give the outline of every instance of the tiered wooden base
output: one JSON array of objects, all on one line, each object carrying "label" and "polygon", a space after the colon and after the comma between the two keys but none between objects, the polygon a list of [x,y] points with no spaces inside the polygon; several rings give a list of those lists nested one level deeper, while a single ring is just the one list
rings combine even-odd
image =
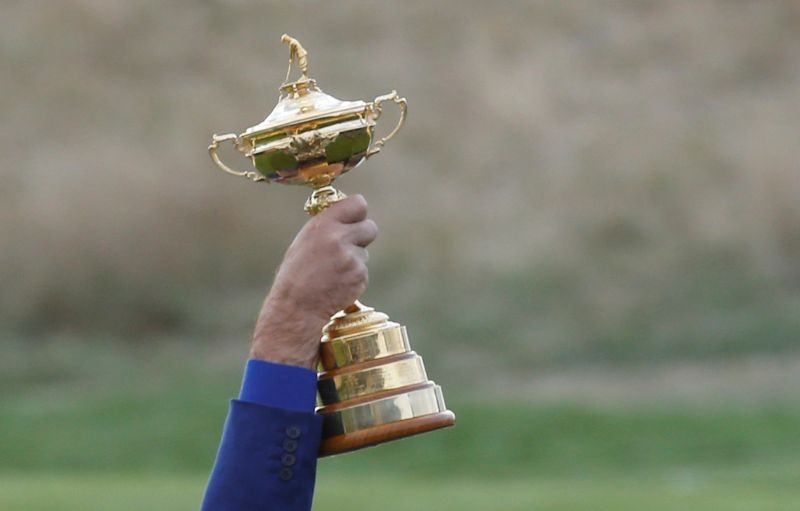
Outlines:
[{"label": "tiered wooden base", "polygon": [[449,410],[432,414],[364,429],[351,433],[324,438],[318,455],[322,457],[344,453],[364,448],[434,430],[455,425],[455,414]]},{"label": "tiered wooden base", "polygon": [[428,380],[422,360],[410,347],[404,327],[388,320],[388,316],[358,303],[337,314],[325,328],[321,348],[321,371],[318,378],[319,413],[323,416],[323,440],[319,455],[325,456],[347,452],[389,441],[453,425],[456,416],[447,409],[439,386]]}]

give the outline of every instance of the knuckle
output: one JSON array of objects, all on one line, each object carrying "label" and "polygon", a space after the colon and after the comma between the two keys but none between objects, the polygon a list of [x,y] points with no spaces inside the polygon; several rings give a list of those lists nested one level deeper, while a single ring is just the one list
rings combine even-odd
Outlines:
[{"label": "knuckle", "polygon": [[334,255],[337,263],[336,265],[338,270],[348,270],[352,268],[355,262],[352,255],[344,246],[344,245],[339,244],[335,250]]},{"label": "knuckle", "polygon": [[359,212],[366,211],[368,205],[366,200],[363,195],[359,194],[355,194],[357,195],[353,195],[351,199],[354,206]]},{"label": "knuckle", "polygon": [[329,235],[320,236],[317,246],[320,252],[330,254],[336,258],[342,257],[341,256],[343,249],[339,240],[333,236]]},{"label": "knuckle", "polygon": [[324,235],[326,242],[342,249],[347,245],[344,240],[343,229],[337,227],[333,229],[328,230]]},{"label": "knuckle", "polygon": [[312,228],[319,228],[330,222],[330,216],[322,213],[314,216],[310,219],[308,221],[306,225]]},{"label": "knuckle", "polygon": [[342,245],[338,254],[339,260],[339,267],[343,270],[352,270],[357,266],[358,262],[355,255],[349,250]]},{"label": "knuckle", "polygon": [[334,221],[329,217],[325,217],[318,215],[309,220],[304,229],[303,228],[304,234],[312,236],[316,238],[323,238],[330,233],[330,232],[334,227]]},{"label": "knuckle", "polygon": [[365,224],[371,237],[374,239],[378,236],[379,232],[379,229],[376,223],[371,219],[367,219]]}]

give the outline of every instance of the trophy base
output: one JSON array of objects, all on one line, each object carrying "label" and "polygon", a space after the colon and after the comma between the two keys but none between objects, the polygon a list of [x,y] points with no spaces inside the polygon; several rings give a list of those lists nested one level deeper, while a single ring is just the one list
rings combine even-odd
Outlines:
[{"label": "trophy base", "polygon": [[345,434],[324,438],[322,442],[318,456],[323,457],[344,453],[415,435],[455,425],[455,415],[449,411],[437,413],[373,427]]},{"label": "trophy base", "polygon": [[387,315],[357,302],[335,315],[324,328],[320,351],[320,370],[317,385],[319,407],[315,410],[323,419],[320,457],[348,452],[394,440],[454,425],[456,416],[446,407],[440,386],[428,378],[421,357],[411,350],[405,327],[389,320]]}]

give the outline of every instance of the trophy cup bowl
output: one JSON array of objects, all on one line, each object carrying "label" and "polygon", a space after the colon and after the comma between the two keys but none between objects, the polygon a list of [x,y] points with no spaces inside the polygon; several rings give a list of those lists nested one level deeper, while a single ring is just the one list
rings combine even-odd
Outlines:
[{"label": "trophy cup bowl", "polygon": [[[324,93],[308,75],[306,52],[295,39],[284,34],[282,41],[290,45],[291,51],[287,80],[282,84],[278,103],[273,110],[262,122],[247,129],[241,134],[230,133],[222,135],[214,134],[208,150],[213,161],[225,172],[252,180],[311,186],[316,190],[330,185],[335,178],[349,171],[371,156],[378,153],[386,142],[395,136],[405,123],[408,102],[394,91],[370,101],[342,101]],[[222,162],[218,154],[219,144],[230,141],[237,150],[249,159],[257,171],[236,171]],[[382,104],[388,101],[398,105],[400,112],[398,123],[390,133],[372,144],[376,124],[382,113]],[[287,82],[295,59],[299,61],[302,74],[297,81]],[[315,212],[324,206],[318,205]]]},{"label": "trophy cup bowl", "polygon": [[[307,53],[296,39],[284,34],[282,41],[290,46],[289,68],[276,106],[264,121],[238,134],[213,135],[208,150],[211,158],[224,172],[257,182],[278,183],[309,186],[314,190],[305,205],[305,210],[313,216],[345,196],[331,185],[334,180],[377,153],[405,124],[408,103],[394,91],[370,101],[342,101],[324,93],[308,75]],[[319,456],[341,453],[420,433],[454,425],[455,415],[446,408],[440,387],[428,379],[421,357],[411,350],[405,327],[389,320],[389,316],[357,302],[333,316],[322,332],[318,381],[318,413],[323,416],[323,438]],[[250,161],[255,170],[237,171],[223,163],[218,154],[220,143],[229,142]],[[400,113],[397,125],[385,136],[374,142],[375,128],[385,102],[397,104]],[[295,60],[300,68],[301,77],[290,83],[289,79]]]}]

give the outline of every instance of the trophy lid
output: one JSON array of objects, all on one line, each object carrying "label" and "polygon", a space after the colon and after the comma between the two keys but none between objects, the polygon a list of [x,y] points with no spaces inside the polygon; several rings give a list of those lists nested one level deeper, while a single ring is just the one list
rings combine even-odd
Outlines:
[{"label": "trophy lid", "polygon": [[[280,89],[280,97],[278,103],[269,115],[262,122],[247,129],[244,134],[245,137],[262,134],[272,131],[279,130],[297,124],[328,117],[336,117],[346,114],[361,112],[368,105],[363,101],[342,101],[327,94],[317,87],[315,80],[308,77],[307,52],[296,39],[284,34],[281,41],[290,45],[289,67],[286,78]],[[292,65],[296,59],[302,73],[301,77],[293,82],[288,82]]]}]

